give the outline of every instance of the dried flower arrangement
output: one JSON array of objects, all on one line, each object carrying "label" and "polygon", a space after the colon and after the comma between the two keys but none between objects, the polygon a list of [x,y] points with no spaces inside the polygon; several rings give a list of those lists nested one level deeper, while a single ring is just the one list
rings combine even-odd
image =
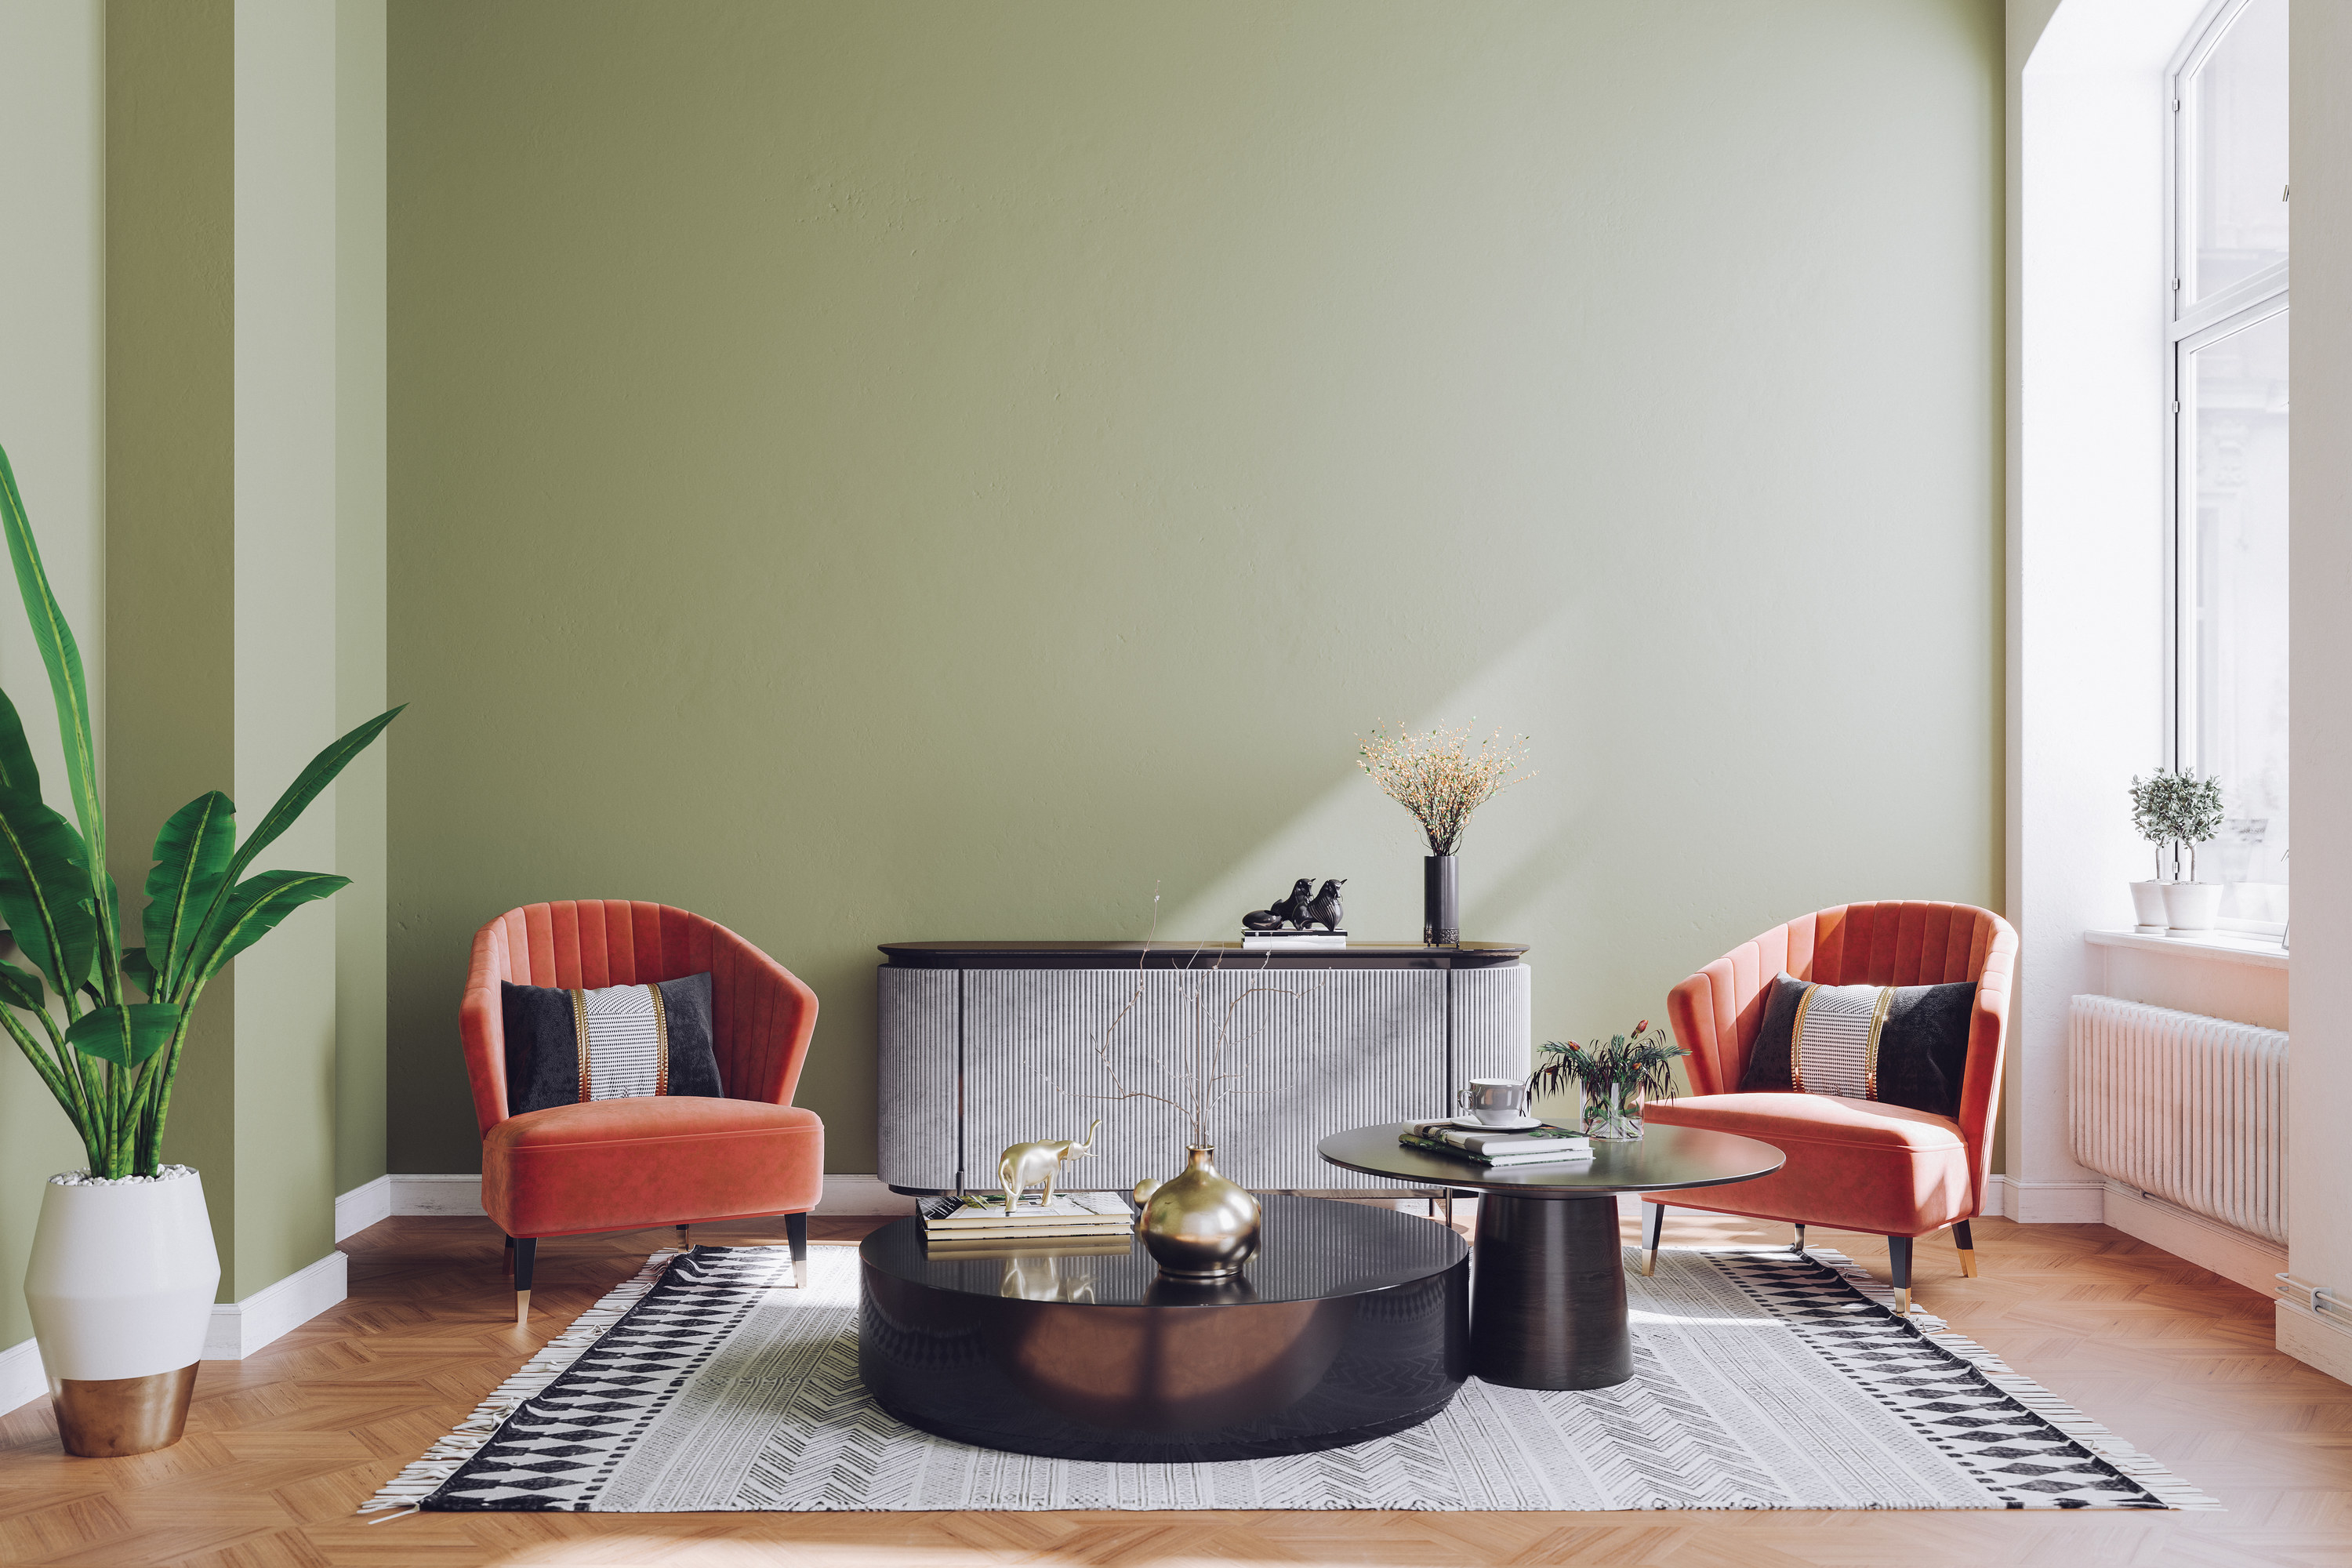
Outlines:
[{"label": "dried flower arrangement", "polygon": [[1440,727],[1419,736],[1399,726],[1392,735],[1382,722],[1369,739],[1360,738],[1360,765],[1389,796],[1405,807],[1422,826],[1432,855],[1454,855],[1473,812],[1502,789],[1537,775],[1515,773],[1528,759],[1528,737],[1506,737],[1498,731],[1472,749],[1467,727],[1450,730]]},{"label": "dried flower arrangement", "polygon": [[2165,880],[2165,848],[2172,847],[2174,879],[2179,874],[2179,845],[2189,847],[2189,880],[2195,881],[2195,847],[2216,837],[2224,815],[2221,781],[2213,777],[2199,779],[2192,771],[2159,769],[2145,781],[2135,774],[2130,790],[2134,827],[2140,836],[2156,847],[2157,880]]}]

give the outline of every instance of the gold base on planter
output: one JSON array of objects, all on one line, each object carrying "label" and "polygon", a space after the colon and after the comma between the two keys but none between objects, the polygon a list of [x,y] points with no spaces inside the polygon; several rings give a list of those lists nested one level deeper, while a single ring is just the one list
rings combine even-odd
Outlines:
[{"label": "gold base on planter", "polygon": [[53,1396],[63,1447],[68,1454],[92,1458],[126,1457],[171,1447],[182,1437],[199,1364],[193,1363],[175,1371],[138,1377],[104,1380],[60,1380]]}]

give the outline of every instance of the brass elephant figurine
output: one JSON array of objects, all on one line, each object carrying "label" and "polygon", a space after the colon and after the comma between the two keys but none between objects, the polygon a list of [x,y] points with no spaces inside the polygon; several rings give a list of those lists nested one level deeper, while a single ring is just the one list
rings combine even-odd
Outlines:
[{"label": "brass elephant figurine", "polygon": [[1100,1117],[1093,1121],[1084,1141],[1041,1141],[1015,1144],[1006,1148],[999,1158],[998,1177],[1005,1196],[1006,1213],[1012,1213],[1029,1186],[1043,1183],[1042,1205],[1051,1205],[1059,1164],[1065,1161],[1091,1155],[1093,1140],[1100,1124]]}]

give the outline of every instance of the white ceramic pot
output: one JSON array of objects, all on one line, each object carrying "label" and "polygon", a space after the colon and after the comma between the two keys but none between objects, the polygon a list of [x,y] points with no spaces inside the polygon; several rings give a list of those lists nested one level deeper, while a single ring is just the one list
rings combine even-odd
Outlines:
[{"label": "white ceramic pot", "polygon": [[2164,900],[2163,890],[2167,884],[2155,880],[2142,880],[2129,883],[2138,930],[2143,932],[2155,932],[2163,931],[2169,923]]},{"label": "white ceramic pot", "polygon": [[170,1446],[181,1436],[220,1274],[200,1176],[187,1167],[166,1167],[157,1179],[46,1185],[26,1277],[26,1294],[67,1452],[91,1457],[117,1457]]},{"label": "white ceramic pot", "polygon": [[2173,882],[2162,886],[2168,928],[2175,935],[2208,932],[2213,929],[2223,888],[2221,883]]}]

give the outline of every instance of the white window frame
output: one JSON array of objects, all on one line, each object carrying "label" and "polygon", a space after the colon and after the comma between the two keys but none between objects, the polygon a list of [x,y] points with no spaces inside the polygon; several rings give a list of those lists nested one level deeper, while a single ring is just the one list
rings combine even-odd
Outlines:
[{"label": "white window frame", "polygon": [[[2200,764],[2195,753],[2197,684],[2188,667],[2197,649],[2193,583],[2195,529],[2183,521],[2183,499],[2193,495],[2185,468],[2193,457],[2181,439],[2183,423],[2194,414],[2184,406],[2182,366],[2189,353],[2288,310],[2290,257],[2210,298],[2191,301],[2188,285],[2197,260],[2189,189],[2196,129],[2195,110],[2183,83],[2209,58],[2252,0],[2212,0],[2167,68],[2165,84],[2169,108],[2166,142],[2165,246],[2168,286],[2165,348],[2166,383],[2164,524],[2164,757],[2174,769]],[[2221,927],[2279,936],[2284,924],[2223,918]]]}]

